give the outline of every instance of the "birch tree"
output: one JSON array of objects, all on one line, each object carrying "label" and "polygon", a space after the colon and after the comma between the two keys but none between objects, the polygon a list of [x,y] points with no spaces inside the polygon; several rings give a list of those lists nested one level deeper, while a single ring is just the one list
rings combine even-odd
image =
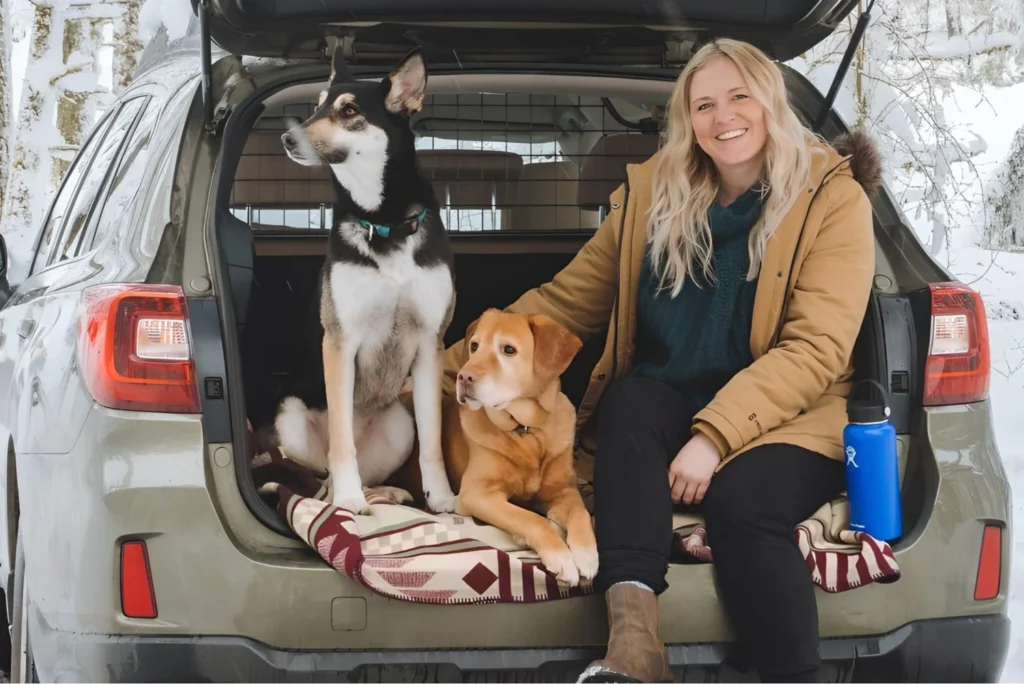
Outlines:
[{"label": "birch tree", "polygon": [[3,208],[7,179],[9,160],[8,130],[11,119],[11,75],[10,71],[11,57],[11,51],[7,17],[10,0],[0,0],[0,208]]},{"label": "birch tree", "polygon": [[5,237],[11,247],[11,283],[20,282],[27,274],[32,248],[46,210],[68,167],[96,121],[130,82],[142,46],[138,37],[140,0],[34,0],[29,6],[29,54],[21,93],[16,129],[9,132],[11,162],[7,193],[2,206]]},{"label": "birch tree", "polygon": [[1017,130],[1008,156],[990,189],[987,198],[992,210],[985,230],[985,246],[997,249],[1013,249],[1024,250],[1024,125]]}]

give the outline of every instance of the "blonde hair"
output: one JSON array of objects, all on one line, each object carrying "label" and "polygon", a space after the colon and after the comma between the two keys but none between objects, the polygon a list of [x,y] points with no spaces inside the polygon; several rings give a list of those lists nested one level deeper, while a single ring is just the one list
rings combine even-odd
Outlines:
[{"label": "blonde hair", "polygon": [[678,294],[688,276],[692,278],[698,265],[705,279],[711,280],[712,238],[708,214],[719,193],[719,178],[712,160],[699,146],[694,136],[690,113],[690,87],[694,74],[716,56],[725,56],[735,64],[754,98],[764,109],[766,132],[763,169],[761,174],[762,212],[750,232],[748,281],[759,273],[767,241],[809,181],[812,153],[819,139],[802,124],[790,107],[781,71],[762,51],[747,43],[729,39],[720,39],[701,48],[688,63],[678,78],[668,103],[667,124],[659,159],[654,172],[648,226],[654,272],[659,276],[661,288],[670,289],[673,297]]}]

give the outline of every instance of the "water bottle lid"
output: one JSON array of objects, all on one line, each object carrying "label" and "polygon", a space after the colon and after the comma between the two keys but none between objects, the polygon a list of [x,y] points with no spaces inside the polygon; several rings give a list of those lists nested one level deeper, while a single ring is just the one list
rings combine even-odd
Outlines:
[{"label": "water bottle lid", "polygon": [[852,423],[876,423],[886,421],[890,413],[889,408],[883,404],[877,401],[867,400],[859,400],[848,402],[847,408],[848,420]]},{"label": "water bottle lid", "polygon": [[[875,380],[865,379],[854,384],[847,401],[847,412],[849,423],[877,423],[886,421],[890,414],[887,394],[883,386]],[[880,398],[862,399],[854,399],[858,386],[864,383],[868,383],[879,389]]]}]

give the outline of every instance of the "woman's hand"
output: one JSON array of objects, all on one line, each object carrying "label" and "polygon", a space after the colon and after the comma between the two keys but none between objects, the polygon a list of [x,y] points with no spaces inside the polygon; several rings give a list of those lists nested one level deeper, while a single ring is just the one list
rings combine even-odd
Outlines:
[{"label": "woman's hand", "polygon": [[711,478],[721,459],[719,452],[713,441],[702,433],[697,433],[682,448],[670,465],[668,474],[672,501],[677,504],[681,502],[688,504],[699,504],[702,500]]}]

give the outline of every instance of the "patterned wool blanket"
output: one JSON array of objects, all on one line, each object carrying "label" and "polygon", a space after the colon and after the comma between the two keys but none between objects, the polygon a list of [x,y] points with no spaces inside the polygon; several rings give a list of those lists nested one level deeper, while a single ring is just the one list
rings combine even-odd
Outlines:
[{"label": "patterned wool blanket", "polygon": [[[394,502],[388,488],[365,488],[370,514],[356,515],[327,503],[328,487],[319,475],[288,459],[276,447],[252,456],[252,472],[258,491],[272,503],[291,529],[331,567],[381,596],[413,602],[449,604],[502,603],[532,603],[591,594],[591,584],[568,587],[543,568],[537,555],[505,532],[469,517],[451,514],[434,514]],[[898,580],[901,573],[889,545],[847,528],[849,506],[843,497],[826,504],[794,531],[815,585],[830,593],[840,592],[873,582],[886,583]],[[712,549],[707,546],[705,529],[699,515],[676,514],[672,522],[682,562],[713,562]]]}]

